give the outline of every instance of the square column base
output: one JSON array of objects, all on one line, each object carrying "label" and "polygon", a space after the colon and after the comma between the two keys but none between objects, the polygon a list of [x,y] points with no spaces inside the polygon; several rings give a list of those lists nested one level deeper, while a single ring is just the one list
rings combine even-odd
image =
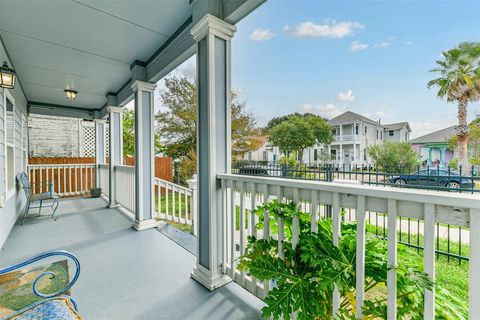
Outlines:
[{"label": "square column base", "polygon": [[156,219],[148,219],[150,220],[137,221],[136,219],[132,227],[137,231],[141,231],[157,227],[158,226],[160,222],[155,220]]},{"label": "square column base", "polygon": [[209,272],[205,272],[203,267],[197,265],[191,274],[192,279],[198,282],[211,291],[212,291],[227,284],[233,280],[226,275],[221,273],[219,275],[212,277]]},{"label": "square column base", "polygon": [[117,208],[121,206],[121,205],[115,202],[111,203],[113,202],[109,202],[107,205],[107,208]]}]

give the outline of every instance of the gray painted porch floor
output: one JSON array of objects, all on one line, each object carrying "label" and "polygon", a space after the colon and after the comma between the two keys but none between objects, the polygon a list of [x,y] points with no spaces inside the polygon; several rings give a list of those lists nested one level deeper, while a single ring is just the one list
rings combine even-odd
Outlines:
[{"label": "gray painted porch floor", "polygon": [[77,199],[61,200],[56,222],[47,217],[27,219],[24,226],[15,225],[0,254],[0,267],[7,266],[48,250],[61,249],[73,252],[81,262],[81,273],[78,281],[72,290],[72,295],[78,303],[80,312],[85,319],[255,319],[259,319],[262,302],[236,284],[231,283],[213,292],[209,291],[189,277],[196,261],[193,255],[155,229],[137,232],[131,228],[131,220],[116,209],[106,209],[103,199]]}]

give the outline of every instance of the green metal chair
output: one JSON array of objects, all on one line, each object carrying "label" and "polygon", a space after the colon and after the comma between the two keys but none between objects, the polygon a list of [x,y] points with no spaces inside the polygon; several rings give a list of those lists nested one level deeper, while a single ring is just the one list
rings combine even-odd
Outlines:
[{"label": "green metal chair", "polygon": [[[54,181],[47,181],[44,183],[40,183],[39,185],[31,184],[28,177],[26,173],[22,172],[17,177],[20,187],[24,190],[26,197],[27,202],[24,210],[21,224],[23,225],[25,218],[29,212],[30,209],[39,209],[38,216],[40,216],[42,208],[44,208],[43,201],[52,201],[48,207],[52,209],[51,218],[54,220],[58,219],[54,216],[58,207],[59,203],[60,196],[54,192]],[[37,193],[34,191],[41,190],[44,186],[48,186],[48,192]],[[36,202],[39,202],[39,206],[33,206],[31,205]]]}]

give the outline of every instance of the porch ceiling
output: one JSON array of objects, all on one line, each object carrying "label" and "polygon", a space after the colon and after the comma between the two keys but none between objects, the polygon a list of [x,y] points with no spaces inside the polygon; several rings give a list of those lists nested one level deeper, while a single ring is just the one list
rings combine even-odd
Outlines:
[{"label": "porch ceiling", "polygon": [[[146,62],[182,25],[192,14],[190,0],[166,0],[160,1],[138,0],[134,1],[116,0],[5,0],[0,2],[0,35],[16,70],[28,101],[43,104],[50,104],[89,109],[99,109],[106,103],[106,92],[116,92],[131,78],[130,65],[137,60]],[[68,101],[63,92],[67,88],[79,91],[76,101]]]}]

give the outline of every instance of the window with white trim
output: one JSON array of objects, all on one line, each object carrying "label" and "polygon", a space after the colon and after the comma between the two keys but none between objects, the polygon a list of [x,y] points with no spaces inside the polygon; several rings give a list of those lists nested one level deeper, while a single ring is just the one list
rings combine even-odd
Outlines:
[{"label": "window with white trim", "polygon": [[21,116],[22,136],[22,170],[23,172],[27,172],[28,160],[28,128],[27,117],[23,112]]},{"label": "window with white trim", "polygon": [[6,193],[6,130],[5,107],[5,101],[4,90],[1,90],[0,93],[0,201],[0,207],[3,207],[5,205]]},{"label": "window with white trim", "polygon": [[5,97],[6,113],[6,153],[7,159],[6,166],[7,172],[6,176],[7,180],[6,187],[7,192],[10,192],[14,190],[15,182],[15,170],[14,166],[15,160],[15,142],[14,138],[15,132],[15,123],[14,102],[7,96]]}]

